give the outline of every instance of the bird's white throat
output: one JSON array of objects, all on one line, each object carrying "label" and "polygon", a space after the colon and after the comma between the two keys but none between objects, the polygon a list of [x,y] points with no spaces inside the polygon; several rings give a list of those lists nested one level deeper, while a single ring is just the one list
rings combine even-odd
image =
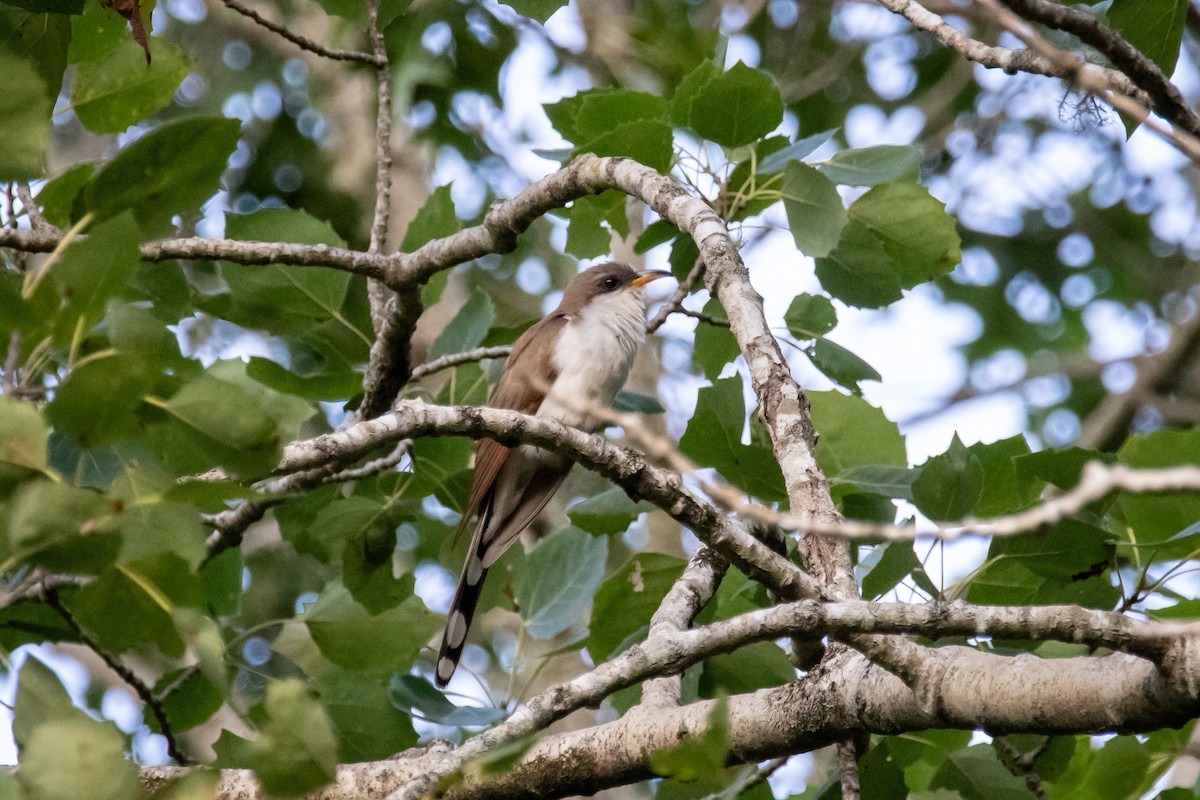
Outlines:
[{"label": "bird's white throat", "polygon": [[554,350],[554,358],[558,376],[538,412],[538,416],[550,417],[576,427],[589,428],[595,423],[595,415],[587,412],[597,406],[608,407],[625,382],[638,349],[645,339],[645,304],[640,290],[628,290],[595,297],[563,327]]}]

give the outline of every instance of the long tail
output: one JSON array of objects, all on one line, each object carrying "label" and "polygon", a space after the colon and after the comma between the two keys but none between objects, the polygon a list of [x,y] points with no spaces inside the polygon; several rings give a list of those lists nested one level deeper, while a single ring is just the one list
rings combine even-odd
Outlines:
[{"label": "long tail", "polygon": [[442,689],[448,684],[458,665],[488,570],[483,567],[482,552],[485,548],[476,536],[460,577],[456,593],[449,610],[436,665],[436,685]]}]

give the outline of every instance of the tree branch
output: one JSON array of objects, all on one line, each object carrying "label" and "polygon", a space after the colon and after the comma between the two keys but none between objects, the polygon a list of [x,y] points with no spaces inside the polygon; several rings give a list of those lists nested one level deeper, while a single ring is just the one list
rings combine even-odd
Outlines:
[{"label": "tree branch", "polygon": [[[1021,72],[1059,78],[1074,83],[1073,71],[1033,50],[1017,50],[987,45],[965,34],[952,26],[941,17],[914,0],[876,0],[885,8],[907,19],[917,28],[930,33],[946,45],[956,50],[969,60],[988,68],[998,68],[1010,74]],[[1115,71],[1083,62],[1078,69],[1088,74],[1098,82],[1115,91],[1149,105],[1149,96],[1127,76]]]},{"label": "tree branch", "polygon": [[[374,211],[368,253],[379,253],[383,251],[386,243],[390,212],[393,156],[392,145],[392,90],[393,77],[383,36],[378,26],[378,0],[371,0],[368,4],[368,33],[372,46],[375,68],[377,107],[375,138],[376,144],[375,166],[376,170]],[[386,301],[386,288],[378,279],[367,279],[372,322],[376,337],[381,332],[384,322],[384,313]]]},{"label": "tree branch", "polygon": [[376,65],[376,56],[364,52],[339,50],[326,47],[302,36],[293,33],[284,26],[267,19],[237,0],[221,0],[226,7],[248,18],[257,24],[301,48],[322,57],[342,61],[351,61]]},{"label": "tree branch", "polygon": [[[678,671],[714,653],[787,635],[845,635],[852,631],[914,632],[935,637],[948,635],[1056,638],[1105,646],[1148,648],[1176,667],[1160,669],[1145,659],[1123,654],[1056,659],[998,656],[963,647],[941,647],[924,658],[917,694],[892,675],[848,650],[816,667],[806,678],[775,689],[729,698],[731,751],[750,762],[816,749],[867,732],[888,734],[936,727],[981,728],[990,732],[1076,733],[1110,731],[1134,732],[1181,724],[1200,711],[1194,679],[1198,645],[1195,639],[1166,641],[1153,634],[1157,624],[1137,622],[1112,613],[1069,607],[974,607],[959,603],[921,606],[856,602],[829,604],[806,601],[760,610],[700,628],[649,639],[590,672],[534,698],[505,722],[448,752],[440,748],[387,761],[339,767],[337,783],[314,796],[329,799],[420,795],[441,775],[451,774],[482,753],[540,729],[574,709],[592,705],[611,692],[663,671]],[[711,700],[676,708],[636,708],[618,721],[541,740],[509,771],[481,785],[474,777],[450,790],[451,797],[548,797],[587,793],[651,776],[648,757],[706,729]],[[221,795],[238,788],[246,798],[262,797],[246,771],[228,770],[223,773]],[[143,770],[144,787],[178,774],[178,769]]]},{"label": "tree branch", "polygon": [[1006,6],[1024,18],[1074,35],[1103,54],[1144,92],[1150,101],[1150,106],[1165,119],[1195,136],[1200,136],[1200,118],[1187,104],[1178,89],[1158,66],[1117,32],[1103,24],[1095,15],[1082,9],[1044,0],[1001,0]]},{"label": "tree branch", "polygon": [[1106,451],[1115,451],[1124,440],[1139,408],[1156,396],[1170,391],[1186,372],[1185,368],[1200,352],[1200,313],[1194,313],[1192,317],[1175,328],[1166,349],[1157,354],[1136,360],[1137,380],[1129,390],[1120,394],[1108,394],[1085,419],[1077,442],[1079,446]]},{"label": "tree branch", "polygon": [[491,438],[505,445],[531,444],[565,456],[621,486],[628,494],[653,502],[748,574],[789,599],[818,596],[818,586],[800,569],[753,536],[746,527],[691,495],[678,475],[649,465],[642,454],[613,444],[600,435],[589,435],[553,420],[525,415],[509,410],[469,406],[449,407],[432,405],[419,400],[407,399],[399,401],[394,412],[358,423],[344,430],[285,446],[279,467],[281,472],[303,471],[334,463],[347,464],[384,444],[406,438],[450,435]]},{"label": "tree branch", "polygon": [[[713,597],[728,568],[728,560],[708,547],[700,547],[692,557],[683,572],[663,599],[651,620],[647,639],[652,640],[667,634],[687,630],[696,616]],[[642,686],[641,705],[646,707],[677,706],[681,703],[681,677],[676,674],[648,681]]]},{"label": "tree branch", "polygon": [[180,749],[162,701],[138,676],[117,658],[106,651],[80,624],[59,597],[57,588],[44,589],[44,599],[58,614],[78,638],[80,642],[95,653],[136,695],[153,715],[166,742],[168,755],[180,765],[187,765],[194,763]]}]

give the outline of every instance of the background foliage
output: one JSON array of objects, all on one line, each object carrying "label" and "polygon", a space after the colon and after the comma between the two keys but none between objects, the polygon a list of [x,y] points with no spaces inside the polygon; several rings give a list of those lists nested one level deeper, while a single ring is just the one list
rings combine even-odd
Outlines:
[{"label": "background foliage", "polygon": [[[451,694],[438,693],[427,680],[457,553],[449,540],[469,482],[471,441],[421,439],[399,469],[285,498],[239,548],[214,548],[203,520],[250,496],[250,484],[271,474],[284,443],[331,429],[356,407],[373,333],[365,278],[329,269],[138,259],[138,244],[175,234],[366,248],[371,210],[370,67],[306,54],[215,3],[142,3],[151,62],[118,11],[93,0],[0,2],[0,177],[8,183],[7,222],[29,225],[15,182],[30,181],[45,221],[82,237],[42,259],[5,249],[0,277],[0,342],[12,343],[0,408],[0,569],[14,586],[34,570],[88,578],[41,601],[0,608],[0,645],[18,670],[12,729],[22,768],[0,784],[33,797],[128,797],[137,789],[134,764],[165,761],[164,725],[181,755],[196,762],[252,767],[272,795],[302,795],[331,780],[336,763],[383,759],[429,736],[460,737],[504,717],[523,695],[637,642],[685,562],[678,528],[591,475],[575,474],[536,548],[505,557],[481,603],[482,619]],[[563,4],[544,0],[496,3],[385,2],[378,13],[394,75],[402,176],[396,192],[404,252],[478,221],[489,204],[552,168],[551,162],[582,153],[630,156],[691,186],[730,223],[812,400],[820,463],[846,516],[883,522],[918,514],[932,521],[1013,513],[1075,483],[1089,458],[1145,467],[1200,462],[1195,371],[1195,172],[1180,156],[1052,79],[987,74],[878,7],[847,2]],[[1172,496],[1116,496],[1042,534],[955,547],[900,543],[856,547],[864,596],[1000,604],[1069,603],[1172,619],[1197,616],[1190,565],[1200,548],[1200,501]],[[423,287],[428,314],[413,345],[428,358],[512,340],[547,309],[582,261],[614,253],[666,263],[682,281],[699,256],[691,240],[610,190],[536,223],[511,254],[489,256]],[[1043,796],[1144,797],[1178,758],[1190,731],[1164,730],[1146,737],[985,737],[955,730],[876,738],[860,765],[864,797],[1028,797],[1034,772]],[[623,402],[662,419],[685,456],[764,504],[787,501],[781,474],[752,412],[735,341],[720,324],[672,322],[651,348]],[[1194,82],[1195,10],[1182,0],[1116,1],[1093,9],[1162,67]],[[687,698],[731,696],[793,679],[785,649],[765,642],[708,660],[685,676]],[[662,781],[636,791],[676,798],[736,788],[719,724],[709,738],[655,759]],[[350,0],[263,3],[263,13],[308,36],[363,49],[366,5]],[[493,367],[470,362],[405,389],[447,403],[482,403]],[[837,796],[829,758],[796,758],[775,787],[807,797]],[[731,571],[702,622],[770,604],[762,588]],[[885,365],[850,347],[871,326],[885,326],[904,358]],[[141,686],[142,718],[116,698],[130,690],[94,657],[123,664]],[[995,652],[1084,653],[1084,647],[973,640]],[[917,351],[929,336],[955,355],[931,376]],[[1106,396],[1138,392],[1116,424],[1096,422]],[[719,323],[724,310],[702,293],[690,305]],[[928,314],[924,333],[906,346],[910,313]],[[84,661],[90,678],[68,678],[63,653]],[[989,21],[965,10],[961,23],[994,35]],[[610,700],[617,714],[637,701],[637,687]]]}]

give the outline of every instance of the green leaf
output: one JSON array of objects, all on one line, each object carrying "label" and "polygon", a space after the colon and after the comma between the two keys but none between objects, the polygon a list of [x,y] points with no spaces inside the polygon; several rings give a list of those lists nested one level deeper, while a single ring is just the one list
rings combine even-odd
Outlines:
[{"label": "green leaf", "polygon": [[895,423],[888,421],[881,411],[860,398],[830,391],[826,392],[807,392],[814,426],[821,433],[817,447],[817,460],[827,476],[832,478],[853,467],[872,465],[903,467],[907,465],[905,446]]},{"label": "green leaf", "polygon": [[84,61],[77,65],[72,92],[72,108],[84,126],[96,133],[117,133],[150,116],[169,103],[176,89],[191,70],[191,62],[181,50],[160,38],[155,40],[153,61],[147,65],[144,51],[130,38],[121,41],[113,51],[100,59]]},{"label": "green leaf", "polygon": [[[176,418],[194,430],[225,447],[236,450],[258,449],[274,444],[277,439],[274,421],[250,393],[236,384],[207,375],[186,384],[163,406]],[[237,414],[230,414],[229,409],[237,409]]]},{"label": "green leaf", "polygon": [[148,233],[165,228],[174,214],[193,212],[216,191],[218,181],[237,143],[240,127],[237,120],[218,118],[191,118],[157,128],[124,148],[115,159],[98,171],[84,189],[83,196],[87,206],[100,219],[115,216],[126,210],[132,210],[140,226]]},{"label": "green leaf", "polygon": [[56,674],[34,655],[24,661],[19,672],[13,722],[13,735],[18,747],[26,749],[38,727],[48,722],[71,722],[89,719],[85,713],[74,706],[69,695]]},{"label": "green leaf", "polygon": [[690,783],[698,783],[703,790],[715,790],[723,788],[726,764],[729,756],[728,743],[729,720],[727,700],[721,699],[713,704],[705,730],[700,735],[687,737],[677,746],[667,750],[650,754],[650,766],[657,774]]},{"label": "green leaf", "polygon": [[567,4],[563,0],[506,0],[506,4],[519,14],[543,24],[558,10]]},{"label": "green leaf", "polygon": [[885,145],[840,151],[827,161],[817,166],[821,173],[833,183],[854,186],[874,186],[902,179],[917,180],[921,159],[921,148],[912,145],[898,146]]},{"label": "green leaf", "polygon": [[371,674],[384,674],[409,668],[420,650],[440,626],[438,618],[427,609],[419,597],[411,596],[397,607],[374,616],[354,600],[346,588],[335,582],[328,585],[316,602],[305,612],[303,619],[317,647],[328,660],[343,668]]},{"label": "green leaf", "polygon": [[424,204],[407,228],[400,248],[402,252],[410,253],[432,240],[451,235],[459,230],[460,225],[451,196],[451,185],[447,184],[433,190]]},{"label": "green leaf", "polygon": [[101,59],[115,51],[124,41],[130,38],[127,22],[114,10],[106,7],[101,0],[90,0],[84,4],[83,13],[71,19],[71,32],[68,57],[71,64]]},{"label": "green leaf", "polygon": [[90,162],[71,167],[44,185],[37,195],[37,202],[41,205],[44,218],[52,224],[66,229],[76,220],[72,215],[72,208],[78,195],[94,173],[94,167]]},{"label": "green leaf", "polygon": [[[47,466],[47,444],[48,430],[34,405],[0,395],[0,463],[23,470],[44,471]],[[0,467],[0,478],[11,473],[9,469]]]},{"label": "green leaf", "polygon": [[1174,73],[1179,54],[1184,25],[1188,9],[1188,0],[1114,0],[1107,13],[1107,21],[1131,44],[1152,60],[1169,77]]},{"label": "green leaf", "polygon": [[126,800],[138,796],[138,766],[125,757],[126,739],[112,723],[101,723],[85,718],[51,720],[35,728],[22,753],[17,779],[27,800],[73,800],[84,797],[100,800]]},{"label": "green leaf", "polygon": [[163,698],[163,706],[172,730],[177,733],[192,729],[208,721],[221,707],[225,700],[225,691],[219,684],[215,683],[199,669],[188,669],[185,675],[178,671],[166,674],[156,690],[161,692],[169,687]]},{"label": "green leaf", "polygon": [[266,794],[286,797],[305,795],[333,781],[338,760],[338,745],[336,732],[324,709],[312,691],[303,681],[295,678],[268,683],[265,700],[261,710],[264,719],[259,723],[259,736],[247,746],[248,761]]},{"label": "green leaf", "polygon": [[356,0],[318,0],[319,4],[326,13],[343,19],[352,24],[361,25],[366,19],[366,4]]},{"label": "green leaf", "polygon": [[670,169],[673,141],[671,127],[665,122],[657,120],[636,120],[616,125],[605,133],[587,141],[576,148],[577,153],[589,152],[601,157],[610,156],[622,156],[630,158],[652,169],[664,173]]},{"label": "green leaf", "polygon": [[[1135,541],[1142,544],[1163,542],[1200,519],[1200,498],[1193,494],[1121,494],[1119,502],[1129,528],[1129,536]],[[1200,464],[1200,430],[1170,430],[1164,429],[1149,434],[1130,436],[1118,453],[1119,461],[1133,468],[1163,468],[1183,464]]]},{"label": "green leaf", "polygon": [[1045,450],[1016,457],[1015,464],[1018,475],[1027,481],[1042,481],[1050,483],[1061,489],[1069,489],[1075,487],[1080,481],[1084,465],[1092,460],[1110,464],[1116,459],[1115,455],[1077,447],[1058,450]]},{"label": "green leaf", "polygon": [[321,700],[337,732],[339,744],[339,762],[346,763],[383,760],[416,744],[417,737],[408,714],[403,713],[390,702],[388,685],[389,679],[382,676],[368,676],[330,666],[323,670],[316,681]]},{"label": "green leaf", "polygon": [[44,97],[52,109],[60,93],[67,62],[68,49],[72,36],[72,18],[58,13],[29,13],[6,4],[0,4],[0,49],[29,63],[41,81],[44,88]]},{"label": "green leaf", "polygon": [[837,323],[836,311],[828,298],[819,295],[799,294],[792,301],[783,319],[790,333],[795,337],[802,340],[817,339],[834,328]]},{"label": "green leaf", "polygon": [[603,577],[608,554],[608,539],[595,537],[578,529],[569,527],[540,541],[528,557],[523,582],[517,587],[517,599],[527,632],[532,638],[542,640],[552,638],[576,623],[585,609],[592,603],[593,596]]},{"label": "green leaf", "polygon": [[862,581],[862,595],[868,599],[876,599],[890,591],[914,570],[920,566],[920,562],[915,553],[912,542],[893,542],[884,546],[882,554]]},{"label": "green leaf", "polygon": [[863,465],[845,469],[832,478],[830,482],[836,495],[848,493],[844,491],[838,492],[839,487],[847,487],[865,493],[890,498],[912,500],[912,485],[920,471],[903,467],[880,465]]},{"label": "green leaf", "polygon": [[128,303],[110,301],[107,305],[105,315],[105,327],[112,345],[120,352],[136,356],[151,364],[174,365],[182,361],[177,337],[167,329],[167,325],[149,309]]},{"label": "green leaf", "polygon": [[571,506],[567,511],[571,524],[591,534],[602,535],[611,535],[624,533],[640,514],[653,510],[654,506],[645,501],[633,502],[623,489],[612,487],[603,492]]},{"label": "green leaf", "polygon": [[901,283],[882,240],[864,223],[850,217],[848,224],[844,227],[837,247],[826,256],[816,258],[815,273],[825,291],[848,305],[867,308],[879,308],[901,298]]},{"label": "green leaf", "polygon": [[396,546],[395,525],[385,522],[347,540],[342,552],[343,582],[356,601],[373,614],[380,614],[400,604],[413,595],[415,577],[411,574],[395,576],[394,557]]},{"label": "green leaf", "polygon": [[1012,513],[1033,505],[1039,498],[1044,485],[1041,481],[1027,477],[1018,471],[1018,461],[1031,452],[1022,434],[988,444],[976,443],[968,448],[979,460],[984,472],[983,490],[973,513],[978,516],[996,516]]},{"label": "green leaf", "polygon": [[591,89],[577,95],[579,101],[573,121],[576,138],[572,140],[582,146],[587,142],[603,136],[615,127],[631,122],[656,121],[666,122],[667,116],[667,104],[662,98],[650,93],[618,89]]},{"label": "green leaf", "polygon": [[151,390],[152,380],[145,372],[143,364],[136,359],[118,355],[88,363],[70,373],[45,411],[47,418],[59,432],[69,435],[85,450],[110,442],[136,436],[144,424],[138,412],[143,408],[142,397]]},{"label": "green leaf", "polygon": [[165,656],[178,659],[184,654],[185,644],[175,625],[170,606],[165,606],[162,591],[149,580],[128,568],[116,567],[105,571],[94,581],[71,594],[68,603],[75,618],[108,653],[116,655],[154,643]]},{"label": "green leaf", "polygon": [[783,201],[791,232],[797,248],[807,255],[818,257],[828,255],[837,245],[848,219],[848,215],[837,189],[829,179],[812,167],[794,160],[788,164],[784,172],[782,187]]},{"label": "green leaf", "polygon": [[[699,367],[706,379],[715,381],[727,364],[737,358],[741,354],[740,346],[729,328],[698,321],[693,339],[693,363]],[[702,313],[720,319],[726,316],[724,309],[717,298],[712,296],[704,306]]]},{"label": "green leaf", "polygon": [[647,629],[652,616],[671,587],[681,574],[687,563],[681,559],[657,553],[637,553],[623,567],[603,581],[595,596],[592,612],[592,620],[586,645],[591,656],[597,663],[610,658],[635,634]]},{"label": "green leaf", "polygon": [[783,117],[783,103],[776,83],[768,74],[739,62],[728,71],[716,76],[705,82],[691,100],[688,121],[691,127],[704,138],[728,148],[736,148],[750,143],[766,135],[779,125]]},{"label": "green leaf", "polygon": [[971,514],[978,504],[984,488],[984,470],[979,458],[968,450],[955,433],[946,452],[928,460],[922,468],[912,487],[914,504],[927,516],[935,520],[956,520]]},{"label": "green leaf", "polygon": [[865,381],[879,381],[882,377],[872,366],[851,351],[832,341],[823,337],[817,339],[813,345],[805,351],[817,368],[828,377],[857,395],[861,395],[860,382]]},{"label": "green leaf", "polygon": [[[65,302],[56,322],[56,342],[69,343],[80,326],[85,331],[102,318],[109,298],[125,289],[140,259],[138,251],[138,231],[130,215],[126,214],[95,226],[87,238],[73,243],[66,249],[60,262],[51,273],[53,285]],[[42,288],[39,293],[50,289]]]},{"label": "green leaf", "polygon": [[444,355],[468,351],[476,347],[481,343],[495,320],[495,307],[490,297],[484,291],[475,288],[465,303],[430,347],[427,358],[431,360]]},{"label": "green leaf", "polygon": [[302,375],[293,372],[266,358],[251,356],[247,364],[246,371],[248,377],[278,392],[311,399],[327,400],[352,396],[361,389],[361,378],[355,371],[330,367]]},{"label": "green leaf", "polygon": [[964,800],[1028,800],[1030,794],[1023,781],[1012,774],[1001,764],[991,746],[980,744],[956,751],[948,756],[932,780],[931,788],[936,789],[942,788],[957,791]]},{"label": "green leaf", "polygon": [[568,222],[567,239],[565,250],[570,254],[582,259],[594,258],[611,252],[612,238],[609,228],[602,225],[613,217],[614,213],[623,217],[625,213],[625,195],[610,191],[599,195],[588,196],[575,200],[567,213]]},{"label": "green leaf", "polygon": [[709,83],[721,74],[721,70],[711,61],[705,60],[700,63],[681,81],[672,98],[670,106],[670,116],[673,124],[680,127],[686,126],[690,123],[692,103],[704,88]]},{"label": "green leaf", "polygon": [[795,679],[795,669],[784,651],[773,642],[759,642],[729,653],[712,656],[706,660],[699,678],[699,693],[701,697],[715,697],[753,692],[761,689],[779,686]]},{"label": "green leaf", "polygon": [[119,545],[119,537],[115,530],[116,523],[109,506],[99,494],[65,484],[41,480],[23,485],[13,496],[9,520],[8,535],[13,557],[58,572],[89,574],[100,572],[115,559]]},{"label": "green leaf", "polygon": [[140,502],[132,502],[124,508],[118,520],[122,537],[121,558],[124,562],[141,561],[165,554],[169,554],[181,560],[193,571],[207,558],[208,552],[205,542],[211,530],[203,526],[194,506],[172,502]]},{"label": "green leaf", "polygon": [[[228,305],[220,315],[244,327],[282,334],[307,332],[314,325],[334,320],[350,329],[355,330],[341,313],[352,275],[339,270],[279,265],[241,265],[221,261],[221,274],[229,288]],[[343,247],[345,242],[328,223],[295,209],[262,209],[248,215],[226,215],[226,233],[229,238],[245,241],[285,242]]]},{"label": "green leaf", "polygon": [[760,444],[742,444],[742,436],[746,418],[741,378],[737,376],[717,381],[710,387],[700,390],[695,411],[679,444],[681,453],[699,464],[715,468],[722,478],[743,491],[768,501],[786,499],[786,493],[781,472],[771,450]]},{"label": "green leaf", "polygon": [[670,221],[661,219],[649,224],[638,238],[634,248],[635,253],[643,254],[662,244],[673,241],[680,233],[679,229]]},{"label": "green leaf", "polygon": [[504,718],[507,714],[504,709],[489,707],[462,707],[454,705],[428,681],[418,675],[398,675],[393,677],[389,689],[391,701],[395,707],[421,719],[438,724],[471,727],[485,726]]},{"label": "green leaf", "polygon": [[628,391],[622,390],[615,399],[612,405],[613,409],[619,412],[630,413],[648,414],[652,415],[665,413],[665,409],[656,398]]},{"label": "green leaf", "polygon": [[772,174],[782,171],[791,162],[800,161],[815,151],[835,136],[840,129],[834,128],[801,139],[763,158],[758,165],[758,173],[764,175]]},{"label": "green leaf", "polygon": [[14,54],[0,50],[0,70],[5,77],[5,91],[0,94],[0,181],[25,180],[42,177],[45,171],[45,153],[51,127],[50,117],[53,101],[48,95],[48,87],[31,62]]},{"label": "green leaf", "polygon": [[1015,560],[1035,574],[1066,583],[1100,573],[1110,564],[1115,549],[1111,534],[1099,528],[1068,518],[1045,530],[1029,534],[994,538],[989,549],[989,559],[1002,558]]},{"label": "green leaf", "polygon": [[915,183],[897,182],[876,186],[861,197],[850,207],[849,214],[852,220],[865,226],[882,241],[901,286],[906,288],[947,275],[961,260],[960,241],[953,218],[946,214],[944,204],[932,197],[926,188]]}]

